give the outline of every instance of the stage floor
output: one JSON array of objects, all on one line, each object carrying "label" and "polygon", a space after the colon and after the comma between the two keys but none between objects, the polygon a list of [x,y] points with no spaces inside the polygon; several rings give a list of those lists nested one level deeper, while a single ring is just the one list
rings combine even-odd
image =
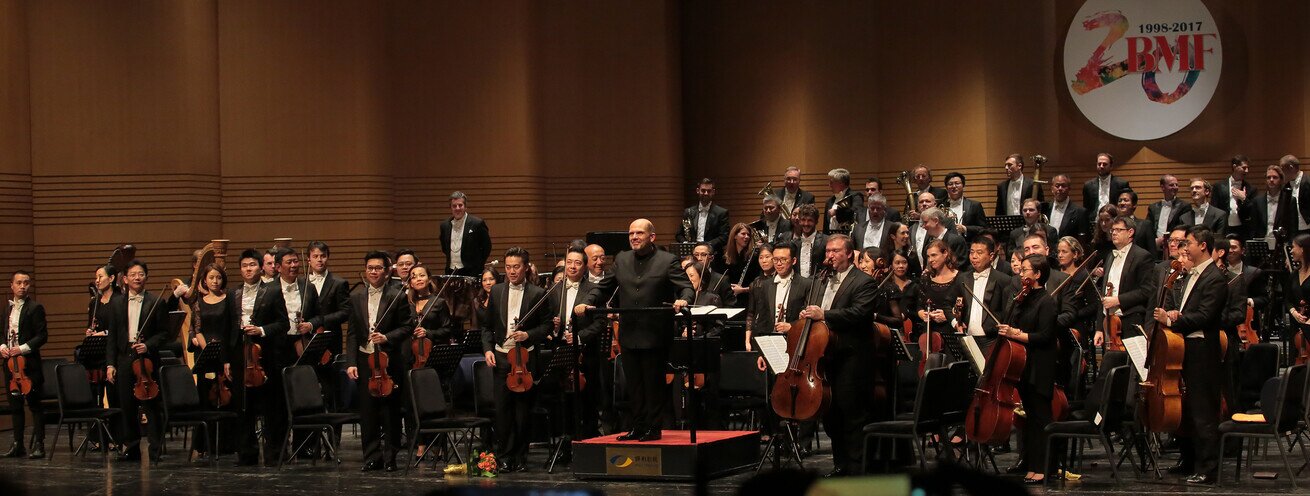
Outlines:
[{"label": "stage floor", "polygon": [[[594,488],[613,495],[690,495],[694,487],[688,483],[657,482],[577,481],[568,467],[558,466],[555,474],[547,474],[542,467],[549,455],[545,446],[531,448],[529,472],[504,475],[494,479],[447,478],[427,464],[409,474],[359,471],[361,456],[359,439],[347,430],[342,465],[321,462],[315,467],[303,461],[279,471],[274,468],[232,467],[233,457],[223,457],[217,467],[188,465],[180,437],[169,442],[170,452],[160,466],[148,467],[133,463],[102,462],[99,453],[71,460],[63,437],[54,461],[0,459],[0,495],[109,495],[166,494],[208,496],[322,496],[330,494],[360,494],[417,495],[444,488],[470,485],[543,489]],[[1284,474],[1276,481],[1251,481],[1248,470],[1241,484],[1232,486],[1233,460],[1225,464],[1226,487],[1186,487],[1177,476],[1165,475],[1164,481],[1156,481],[1153,476],[1135,476],[1127,465],[1120,468],[1126,482],[1115,485],[1098,450],[1090,450],[1083,481],[1050,488],[1052,493],[1152,495],[1181,493],[1240,494],[1293,493]],[[754,473],[748,471],[708,482],[709,494],[735,494],[737,487]],[[829,445],[825,437],[821,451],[805,460],[808,469],[826,472],[832,467]],[[1282,470],[1275,451],[1273,456],[1255,461],[1257,470]],[[1003,469],[1017,458],[1014,454],[997,455],[997,461]],[[1301,477],[1301,495],[1310,492],[1310,477]],[[1177,455],[1171,455],[1162,465],[1173,465]],[[9,445],[8,433],[4,433],[1,450]],[[1293,457],[1293,468],[1299,467],[1301,458]],[[13,492],[8,484],[17,485],[21,492]]]}]

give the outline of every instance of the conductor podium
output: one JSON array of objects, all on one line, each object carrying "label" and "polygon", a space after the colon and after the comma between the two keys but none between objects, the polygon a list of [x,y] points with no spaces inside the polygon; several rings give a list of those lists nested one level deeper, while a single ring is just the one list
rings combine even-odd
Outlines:
[{"label": "conductor podium", "polygon": [[[760,455],[760,435],[758,431],[709,431],[696,429],[695,407],[689,407],[688,430],[664,430],[661,440],[644,442],[617,440],[620,433],[572,442],[574,477],[582,479],[691,481],[700,476],[716,478],[752,467]],[[679,362],[676,368],[692,377],[706,361],[702,357],[707,353],[719,353],[717,348],[703,350],[699,347],[717,339],[678,339],[670,353],[671,359]],[[692,323],[702,323],[723,319],[725,315],[712,313],[695,315],[685,310],[675,318],[675,327],[682,330]],[[604,313],[637,313],[672,312],[667,306],[654,308],[598,309]],[[687,390],[690,405],[699,405],[694,387]]]}]

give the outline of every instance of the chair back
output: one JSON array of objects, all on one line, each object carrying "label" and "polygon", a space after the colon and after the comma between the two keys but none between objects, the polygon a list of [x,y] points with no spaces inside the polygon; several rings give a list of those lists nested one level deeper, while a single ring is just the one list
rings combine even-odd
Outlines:
[{"label": "chair back", "polygon": [[473,368],[474,374],[474,408],[476,416],[489,417],[496,411],[495,392],[496,385],[492,368],[483,360],[475,363]]},{"label": "chair back", "polygon": [[930,353],[926,360],[926,363],[924,369],[939,368],[944,368],[947,364],[947,355],[939,352],[940,353]]},{"label": "chair back", "polygon": [[70,359],[59,357],[61,358],[43,358],[41,363],[42,369],[42,377],[44,378],[41,393],[43,399],[50,399],[57,398],[58,392],[57,386],[54,381],[48,379],[55,377],[56,369],[58,365],[68,363]]},{"label": "chair back", "polygon": [[435,369],[427,368],[410,370],[408,378],[409,389],[410,410],[420,421],[430,419],[445,417],[448,412],[447,406],[439,375]]},{"label": "chair back", "polygon": [[301,365],[283,368],[283,387],[289,414],[293,417],[313,413],[321,413],[326,411],[321,388],[317,375],[313,367],[309,365]]},{"label": "chair back", "polygon": [[[1267,422],[1276,428],[1277,432],[1286,432],[1294,428],[1303,417],[1303,397],[1305,393],[1306,383],[1307,365],[1302,364],[1289,367],[1277,385],[1273,386],[1274,379],[1270,379],[1262,392],[1261,405]],[[1271,398],[1266,394],[1270,389],[1274,390]]]},{"label": "chair back", "polygon": [[1255,408],[1260,399],[1261,392],[1264,385],[1269,379],[1278,376],[1280,350],[1278,345],[1274,343],[1259,343],[1253,345],[1243,352],[1239,367],[1237,382],[1237,405],[1233,405],[1239,410],[1244,411]]},{"label": "chair back", "polygon": [[940,421],[946,403],[939,392],[947,390],[947,383],[950,379],[950,369],[941,367],[926,369],[921,381],[916,396],[914,418],[916,424],[921,424]]},{"label": "chair back", "polygon": [[757,360],[761,355],[755,352],[735,351],[721,354],[719,381],[720,394],[727,396],[765,397],[768,379],[765,371],[760,371],[757,366]]},{"label": "chair back", "polygon": [[1088,393],[1084,400],[1083,411],[1090,417],[1101,410],[1102,405],[1109,397],[1109,372],[1118,367],[1127,365],[1128,361],[1127,353],[1123,351],[1108,351],[1103,356],[1099,368],[1099,372]]},{"label": "chair back", "polygon": [[57,385],[57,396],[59,408],[63,411],[91,408],[96,407],[94,394],[87,376],[87,372],[84,366],[78,363],[66,363],[57,365],[55,372],[55,381]]},{"label": "chair back", "polygon": [[[1094,389],[1092,395],[1098,396],[1097,401],[1098,405],[1096,413],[1100,418],[1100,426],[1107,432],[1117,431],[1125,418],[1125,403],[1129,401],[1128,394],[1130,379],[1132,375],[1131,365],[1120,365],[1110,369],[1100,369],[1105,372],[1097,381],[1100,389]],[[1087,401],[1091,401],[1091,395]]]},{"label": "chair back", "polygon": [[948,380],[949,384],[947,394],[941,395],[942,405],[942,417],[944,422],[951,423],[964,423],[964,416],[972,401],[973,396],[972,392],[977,384],[977,379],[972,377],[972,370],[970,362],[964,361],[956,361],[947,366],[949,374]]},{"label": "chair back", "polygon": [[200,399],[196,384],[189,368],[185,365],[177,364],[175,365],[165,365],[159,369],[160,389],[163,407],[166,414],[170,412],[192,410],[200,407]]}]

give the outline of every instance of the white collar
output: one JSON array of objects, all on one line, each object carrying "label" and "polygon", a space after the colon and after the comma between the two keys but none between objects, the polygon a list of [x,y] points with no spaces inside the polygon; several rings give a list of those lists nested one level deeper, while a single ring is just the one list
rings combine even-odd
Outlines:
[{"label": "white collar", "polygon": [[1209,265],[1213,263],[1213,259],[1207,258],[1206,260],[1192,268],[1192,270],[1188,273],[1194,275],[1199,274]]},{"label": "white collar", "polygon": [[507,283],[508,285],[508,289],[512,291],[523,291],[525,288],[525,284],[517,284]]},{"label": "white collar", "polygon": [[250,291],[257,290],[259,286],[259,284],[244,283],[244,280],[243,283],[243,289],[247,291]]},{"label": "white collar", "polygon": [[974,272],[975,279],[985,279],[989,277],[992,269],[989,267],[980,272]]},{"label": "white collar", "polygon": [[775,274],[772,281],[776,284],[781,284],[785,283],[790,284],[793,278],[794,271],[788,273],[787,277],[783,277],[779,275]]}]

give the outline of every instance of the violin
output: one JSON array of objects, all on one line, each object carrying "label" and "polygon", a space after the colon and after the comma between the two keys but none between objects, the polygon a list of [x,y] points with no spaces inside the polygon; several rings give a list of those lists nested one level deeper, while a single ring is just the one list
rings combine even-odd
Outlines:
[{"label": "violin", "polygon": [[262,346],[251,339],[250,336],[246,336],[243,348],[243,352],[245,360],[244,379],[244,385],[247,387],[259,387],[264,385],[267,380],[267,375],[262,366]]},{"label": "violin", "polygon": [[[1148,371],[1146,380],[1140,386],[1143,425],[1150,432],[1159,432],[1170,433],[1177,431],[1181,425],[1183,404],[1182,365],[1185,353],[1185,339],[1161,323],[1157,323],[1151,339],[1147,357]],[[1163,302],[1177,280],[1184,273],[1182,261],[1174,260],[1161,288],[1157,301]]]},{"label": "violin", "polygon": [[925,314],[929,316],[924,326],[924,331],[920,336],[918,340],[922,353],[922,357],[919,363],[919,376],[923,375],[930,354],[935,353],[940,353],[944,348],[944,343],[943,338],[932,330],[931,313],[934,312],[932,299],[925,299]]},{"label": "violin", "polygon": [[32,380],[27,376],[25,371],[26,365],[26,358],[22,355],[16,355],[8,359],[6,364],[8,369],[10,379],[8,384],[9,392],[13,395],[21,395],[25,396],[31,392],[33,385]]},{"label": "violin", "polygon": [[[511,391],[517,393],[524,393],[531,389],[533,385],[533,377],[531,373],[527,368],[529,360],[529,352],[525,347],[515,344],[507,353],[510,370],[506,378],[507,388]],[[512,328],[519,331],[519,320],[516,319]]]},{"label": "violin", "polygon": [[215,379],[208,393],[208,397],[210,401],[215,407],[220,408],[226,407],[232,401],[232,386],[231,379],[225,374],[219,373]]},{"label": "violin", "polygon": [[370,395],[376,398],[388,397],[394,390],[396,385],[388,373],[389,359],[389,355],[384,351],[378,350],[368,355],[367,362],[370,368],[370,375],[367,386]]},{"label": "violin", "polygon": [[[155,364],[152,358],[147,354],[137,354],[132,363],[132,367],[136,380],[133,390],[134,395],[138,400],[145,401],[155,399],[160,394],[160,387],[153,377],[155,368]],[[156,307],[163,298],[159,297],[153,303],[145,321],[136,336],[135,344],[143,344],[145,331],[154,315]]]},{"label": "violin", "polygon": [[1251,346],[1260,343],[1260,337],[1253,327],[1254,309],[1253,305],[1247,304],[1246,308],[1244,321],[1237,326],[1237,333],[1241,342],[1242,349],[1245,350]]},{"label": "violin", "polygon": [[[577,381],[576,387],[573,381],[565,379],[565,383],[564,387],[566,392],[572,393],[584,390],[586,386],[586,378],[585,374],[582,370],[583,364],[583,347],[580,342],[578,336],[574,336],[575,342],[574,346],[578,349],[578,354],[576,367]],[[573,323],[571,319],[565,328],[565,333],[571,333]]]},{"label": "violin", "polygon": [[[1104,335],[1104,346],[1107,351],[1124,351],[1125,349],[1122,339],[1122,324],[1121,317],[1111,310],[1105,310]],[[1114,284],[1108,281],[1106,283],[1105,297],[1111,297],[1114,293]]]},{"label": "violin", "polygon": [[[1015,420],[1017,401],[1017,388],[1027,361],[1027,347],[1002,334],[994,343],[984,371],[974,392],[974,396],[966,413],[965,431],[968,439],[986,445],[998,444],[1008,440]],[[1004,322],[1011,322],[1016,310],[1035,288],[1036,281],[1025,279],[1019,291],[1015,296]]]},{"label": "violin", "polygon": [[[412,369],[417,370],[425,367],[430,357],[434,344],[431,338],[426,335],[419,338],[414,338],[411,343],[411,349],[414,359]],[[426,300],[423,313],[416,318],[416,328],[422,327],[424,320],[439,301],[435,295]]]},{"label": "violin", "polygon": [[[770,396],[772,408],[780,417],[803,421],[815,419],[821,416],[831,402],[831,390],[826,383],[826,376],[823,366],[824,355],[830,338],[830,332],[825,322],[804,318],[793,323],[787,334],[787,344],[789,359],[787,368],[777,376]],[[816,271],[815,278],[819,283],[813,285],[807,298],[807,306],[821,304],[825,286],[833,274],[833,268],[825,264]]]}]

